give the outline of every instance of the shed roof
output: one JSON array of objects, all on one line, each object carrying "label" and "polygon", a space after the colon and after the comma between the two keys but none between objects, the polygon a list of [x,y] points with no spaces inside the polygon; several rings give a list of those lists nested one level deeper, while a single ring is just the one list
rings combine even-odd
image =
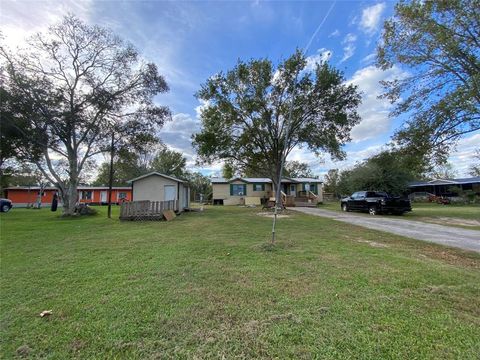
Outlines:
[{"label": "shed roof", "polygon": [[128,182],[132,183],[141,179],[155,175],[158,176],[178,182],[183,183],[184,183],[184,181],[171,176],[166,175],[158,172],[151,172],[146,174],[145,174],[130,180]]}]

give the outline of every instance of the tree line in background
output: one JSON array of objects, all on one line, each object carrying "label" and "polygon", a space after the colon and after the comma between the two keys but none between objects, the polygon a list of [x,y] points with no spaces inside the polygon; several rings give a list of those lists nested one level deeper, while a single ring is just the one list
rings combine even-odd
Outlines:
[{"label": "tree line in background", "polygon": [[[129,185],[128,181],[144,174],[155,171],[163,174],[187,181],[190,186],[192,199],[198,200],[201,193],[205,199],[211,195],[212,191],[209,177],[203,175],[199,172],[192,172],[187,170],[187,159],[179,152],[171,149],[160,143],[148,149],[143,149],[140,151],[134,151],[129,147],[123,147],[118,151],[114,161],[114,173],[113,182],[114,186],[125,186]],[[110,162],[105,162],[100,165],[97,177],[91,184],[99,187],[108,184],[110,171]]]},{"label": "tree line in background", "polygon": [[[286,161],[283,174],[283,176],[292,178],[299,177],[318,178],[318,175],[314,175],[313,171],[307,163],[299,161]],[[235,169],[231,164],[225,163],[222,168],[222,176],[227,179],[235,178],[236,176],[241,177],[261,177],[268,178],[272,175],[267,171],[256,171],[254,172],[248,169],[244,169],[243,171],[239,169]]]},{"label": "tree line in background", "polygon": [[[405,194],[408,190],[408,183],[417,180],[450,179],[457,177],[457,173],[453,170],[453,166],[448,162],[437,165],[433,167],[423,164],[424,157],[415,158],[398,149],[390,148],[370,157],[348,169],[341,171],[337,169],[333,169],[329,170],[324,179],[324,188],[325,192],[333,194],[335,198],[351,194],[356,191],[363,190],[369,190],[384,191],[391,194],[400,195]],[[469,167],[469,174],[472,176],[480,176],[480,151],[476,151],[475,162]]]}]

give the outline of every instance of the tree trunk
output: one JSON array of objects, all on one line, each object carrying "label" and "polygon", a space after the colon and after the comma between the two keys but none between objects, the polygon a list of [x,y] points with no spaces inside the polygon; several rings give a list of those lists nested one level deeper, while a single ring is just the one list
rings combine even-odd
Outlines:
[{"label": "tree trunk", "polygon": [[277,164],[279,165],[275,167],[273,176],[272,181],[274,187],[274,191],[276,202],[276,206],[281,206],[281,179],[279,183],[281,169],[280,168],[280,164]]},{"label": "tree trunk", "polygon": [[40,209],[41,207],[43,191],[44,191],[44,187],[42,186],[40,186],[39,193],[38,191],[36,202],[36,208]]},{"label": "tree trunk", "polygon": [[112,193],[113,184],[114,166],[114,133],[112,129],[111,139],[110,160],[109,179],[108,200],[108,209],[107,213],[108,218],[111,218],[111,213]]},{"label": "tree trunk", "polygon": [[75,208],[77,204],[78,196],[78,185],[79,181],[78,174],[79,176],[78,169],[77,155],[72,149],[69,153],[69,177],[68,182],[63,184],[63,216],[70,216],[74,215]]},{"label": "tree trunk", "polygon": [[71,182],[65,187],[67,188],[62,189],[63,212],[63,215],[68,216],[74,215],[75,208],[77,203],[77,186],[76,182]]}]

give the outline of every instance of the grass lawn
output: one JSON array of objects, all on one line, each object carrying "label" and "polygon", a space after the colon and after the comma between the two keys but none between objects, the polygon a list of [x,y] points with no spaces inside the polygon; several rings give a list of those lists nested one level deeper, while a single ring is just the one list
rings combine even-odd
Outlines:
[{"label": "grass lawn", "polygon": [[[432,203],[412,203],[412,207],[413,211],[405,214],[402,216],[393,216],[393,218],[414,220],[442,224],[440,225],[456,226],[468,229],[480,230],[480,205],[443,205]],[[328,202],[318,206],[321,208],[330,210],[341,211],[340,206],[340,202]],[[365,216],[369,216],[366,212]]]},{"label": "grass lawn", "polygon": [[[21,353],[33,358],[67,359],[174,358],[265,358],[446,359],[477,359],[480,352],[480,255],[408,239],[321,218],[295,213],[279,221],[279,241],[274,249],[264,246],[271,228],[271,219],[257,215],[259,209],[228,207],[209,207],[205,212],[184,214],[171,222],[121,222],[104,218],[105,208],[101,208],[102,216],[65,220],[47,210],[15,209],[1,216],[1,315],[1,358],[11,358]],[[39,312],[52,309],[53,316],[40,319]]]}]

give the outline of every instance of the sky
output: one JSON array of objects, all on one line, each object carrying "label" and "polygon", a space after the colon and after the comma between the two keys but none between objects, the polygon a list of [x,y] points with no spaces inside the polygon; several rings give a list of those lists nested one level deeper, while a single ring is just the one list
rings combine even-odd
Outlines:
[{"label": "sky", "polygon": [[[231,69],[239,59],[269,58],[276,64],[288,57],[298,48],[304,48],[321,24],[306,54],[310,65],[325,60],[344,72],[347,81],[358,85],[363,98],[359,111],[362,120],[351,132],[352,141],[344,147],[347,157],[345,161],[333,162],[328,155],[319,158],[306,149],[296,148],[287,159],[308,162],[316,175],[322,176],[331,168],[345,169],[380,151],[390,139],[395,130],[402,126],[402,119],[388,117],[392,104],[377,97],[383,92],[379,81],[404,76],[409,70],[396,66],[384,72],[374,66],[376,45],[380,37],[383,21],[393,14],[394,2],[364,1],[269,1],[192,1],[114,1],[14,1],[0,0],[0,28],[7,44],[12,47],[19,45],[31,34],[42,31],[68,13],[73,13],[86,22],[107,27],[126,40],[134,44],[146,60],[156,63],[171,89],[168,93],[157,96],[155,101],[170,108],[173,114],[172,120],[166,124],[159,134],[164,143],[185,155],[189,169],[208,175],[221,175],[221,163],[197,167],[195,160],[195,153],[191,145],[191,136],[200,129],[199,113],[202,105],[193,95],[212,74]],[[468,176],[468,167],[472,163],[475,149],[480,147],[480,131],[463,137],[449,159],[458,176]]]}]

